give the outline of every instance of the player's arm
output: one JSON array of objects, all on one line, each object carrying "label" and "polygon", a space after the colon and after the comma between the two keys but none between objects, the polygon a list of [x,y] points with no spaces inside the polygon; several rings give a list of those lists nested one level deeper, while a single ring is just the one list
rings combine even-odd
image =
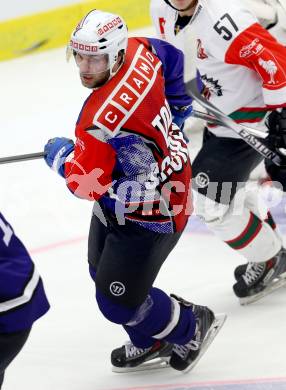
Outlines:
[{"label": "player's arm", "polygon": [[265,104],[274,109],[282,106],[286,106],[286,48],[282,45],[265,29],[259,23],[254,23],[237,35],[230,45],[225,56],[225,61],[230,64],[236,64],[245,66],[257,73],[261,79]]},{"label": "player's arm", "polygon": [[152,47],[153,51],[162,62],[163,72],[165,80],[165,93],[173,115],[175,123],[180,126],[191,113],[192,109],[192,100],[189,95],[186,94],[184,82],[184,59],[182,51],[176,48],[167,42],[153,38],[147,38]]},{"label": "player's arm", "polygon": [[[45,161],[53,160],[52,167],[58,167],[58,173],[65,178],[67,186],[72,193],[78,197],[93,201],[98,199],[105,194],[112,184],[112,174],[115,163],[115,153],[112,147],[108,144],[97,139],[86,131],[82,131],[75,144],[72,149],[70,148],[69,153],[59,153],[65,149],[64,145],[53,146],[55,140],[63,140],[62,143],[67,142],[65,138],[56,138],[49,141],[45,148],[46,154]],[[57,163],[56,160],[60,158],[62,160]],[[48,163],[49,167],[52,165]]]}]

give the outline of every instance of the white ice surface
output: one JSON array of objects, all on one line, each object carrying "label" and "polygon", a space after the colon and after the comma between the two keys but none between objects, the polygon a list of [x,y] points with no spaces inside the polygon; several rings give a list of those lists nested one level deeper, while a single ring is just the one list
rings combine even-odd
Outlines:
[{"label": "white ice surface", "polygon": [[[49,169],[41,159],[29,162],[0,165],[1,185],[0,198],[1,210],[33,254],[33,258],[44,280],[51,307],[49,313],[35,324],[31,336],[22,352],[8,369],[3,390],[103,390],[145,387],[149,389],[175,384],[180,387],[196,382],[203,382],[286,377],[285,351],[286,311],[286,288],[248,307],[240,307],[232,292],[233,268],[244,260],[210,234],[185,234],[163,267],[155,283],[168,292],[174,292],[197,303],[208,305],[216,311],[228,313],[227,322],[218,337],[193,372],[185,375],[169,370],[131,374],[115,374],[111,372],[109,359],[111,350],[125,341],[126,336],[119,326],[109,323],[101,316],[94,299],[94,286],[89,276],[86,262],[87,244],[86,240],[92,204],[73,197],[66,188],[61,178]],[[90,93],[81,86],[74,65],[65,63],[64,48],[0,63],[0,129],[1,135],[0,156],[36,152],[40,152],[48,139],[57,136],[73,137],[74,126],[84,98]]]}]

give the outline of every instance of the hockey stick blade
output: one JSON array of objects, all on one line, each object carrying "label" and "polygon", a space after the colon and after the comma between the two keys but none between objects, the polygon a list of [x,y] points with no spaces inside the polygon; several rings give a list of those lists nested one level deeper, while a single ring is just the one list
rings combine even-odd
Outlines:
[{"label": "hockey stick blade", "polygon": [[0,158],[0,164],[3,164],[16,162],[25,161],[43,158],[45,157],[45,153],[43,152],[38,152],[40,153],[35,153],[19,155],[12,156]]},{"label": "hockey stick blade", "polygon": [[240,125],[235,122],[216,107],[203,97],[198,89],[197,80],[197,71],[195,59],[197,51],[197,38],[196,33],[191,24],[190,24],[183,29],[184,51],[184,80],[186,92],[203,107],[206,108],[207,112],[215,117],[224,126],[232,130],[248,144],[265,158],[269,159],[279,166],[283,164],[283,160],[278,153],[268,148],[266,145]]}]

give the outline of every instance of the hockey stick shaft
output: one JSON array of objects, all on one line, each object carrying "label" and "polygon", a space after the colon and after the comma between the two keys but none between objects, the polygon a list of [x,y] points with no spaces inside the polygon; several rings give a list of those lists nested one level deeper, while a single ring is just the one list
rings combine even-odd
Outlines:
[{"label": "hockey stick shaft", "polygon": [[192,25],[188,25],[184,30],[184,57],[185,61],[184,68],[184,80],[187,93],[213,116],[222,123],[223,126],[233,131],[255,150],[265,158],[269,159],[274,163],[279,166],[283,164],[283,161],[280,155],[276,152],[270,149],[266,145],[253,135],[248,132],[244,127],[240,126],[201,95],[197,83],[197,72],[195,58],[197,52],[196,43],[197,41],[195,33],[192,29]]},{"label": "hockey stick shaft", "polygon": [[[192,112],[192,116],[195,118],[201,119],[218,126],[225,126],[221,121],[214,116],[211,115],[197,110],[193,110]],[[252,128],[248,126],[243,126],[248,132],[248,133],[258,137],[261,138],[266,138],[268,134],[269,133],[256,129]]]},{"label": "hockey stick shaft", "polygon": [[38,152],[40,153],[35,153],[19,155],[11,156],[0,158],[0,164],[3,164],[16,162],[32,160],[37,159],[44,158],[45,154],[44,152]]}]

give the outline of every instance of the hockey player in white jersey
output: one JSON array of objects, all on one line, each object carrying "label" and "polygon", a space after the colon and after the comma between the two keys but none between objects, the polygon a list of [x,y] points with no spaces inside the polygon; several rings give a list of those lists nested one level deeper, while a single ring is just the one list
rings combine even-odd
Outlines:
[{"label": "hockey player in white jersey", "polygon": [[[192,9],[189,9],[189,3],[193,9],[197,2],[183,1],[177,1],[179,7],[176,7],[175,2],[171,2],[162,0],[150,0],[150,8],[151,16],[157,35],[162,39],[166,40],[182,50],[183,50],[183,40],[182,34],[179,33],[190,21]],[[281,42],[286,45],[286,2],[275,0],[244,0],[240,3],[245,4],[257,18],[260,24],[265,28]],[[183,11],[176,11],[180,9]]]},{"label": "hockey player in white jersey", "polygon": [[[265,118],[270,112],[268,123],[272,146],[278,149],[285,146],[285,109],[279,114],[276,109],[286,107],[286,48],[275,39],[259,22],[247,6],[242,5],[241,1],[231,0],[226,3],[213,0],[151,0],[152,16],[158,35],[183,49],[185,26],[189,24],[197,39],[196,64],[204,84],[204,95],[213,104],[239,124],[266,129]],[[208,125],[204,133],[204,143],[193,163],[193,169],[195,196],[195,211],[206,223],[211,230],[232,248],[247,259],[248,263],[235,269],[235,277],[237,281],[233,287],[242,304],[253,302],[284,284],[286,280],[286,253],[272,217],[269,211],[263,212],[258,206],[255,192],[249,192],[242,203],[240,213],[233,213],[238,195],[237,190],[248,180],[250,172],[258,165],[262,157],[227,127]],[[283,9],[278,2],[266,3],[267,7],[275,5],[275,19],[267,27],[267,22],[263,21],[265,27],[274,28],[282,17]],[[267,168],[273,175],[273,179],[279,176],[279,170],[268,163]]]}]

